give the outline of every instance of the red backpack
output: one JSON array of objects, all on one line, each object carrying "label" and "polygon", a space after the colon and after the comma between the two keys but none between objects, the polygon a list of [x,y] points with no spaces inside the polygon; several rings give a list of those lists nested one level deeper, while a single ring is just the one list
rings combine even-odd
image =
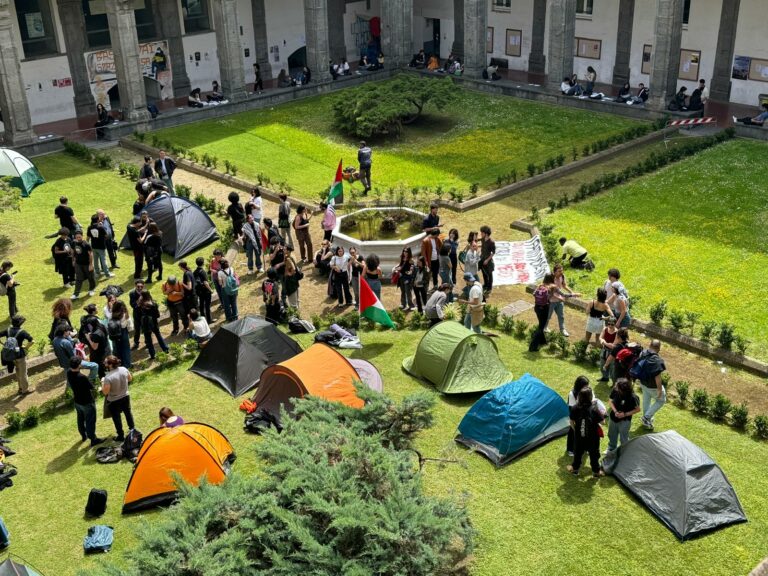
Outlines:
[{"label": "red backpack", "polygon": [[626,370],[627,374],[639,357],[643,349],[639,344],[631,343],[617,353],[616,360]]}]

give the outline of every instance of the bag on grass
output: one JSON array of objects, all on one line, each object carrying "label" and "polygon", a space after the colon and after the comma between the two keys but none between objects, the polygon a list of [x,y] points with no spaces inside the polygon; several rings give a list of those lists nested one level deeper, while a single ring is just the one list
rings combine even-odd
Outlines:
[{"label": "bag on grass", "polygon": [[270,428],[274,427],[278,432],[282,432],[282,428],[278,423],[277,419],[269,412],[263,409],[260,409],[254,412],[245,416],[244,429],[248,432],[257,434],[261,434]]},{"label": "bag on grass", "polygon": [[108,492],[105,490],[95,488],[90,491],[85,509],[85,513],[90,516],[95,517],[103,515],[106,511]]},{"label": "bag on grass", "polygon": [[297,334],[306,333],[311,333],[315,332],[316,328],[312,323],[306,320],[302,320],[296,317],[292,317],[288,322],[288,326],[291,333]]},{"label": "bag on grass", "polygon": [[642,352],[642,346],[633,343],[619,351],[616,359],[623,368],[629,373],[630,373],[635,363]]},{"label": "bag on grass", "polygon": [[96,458],[97,462],[104,464],[115,463],[119,461],[122,457],[122,452],[121,448],[117,447],[102,447],[97,449],[96,454]]},{"label": "bag on grass", "polygon": [[130,429],[121,446],[123,456],[132,460],[136,458],[143,442],[143,436],[141,432],[135,429]]},{"label": "bag on grass", "polygon": [[111,548],[114,539],[113,534],[114,532],[112,527],[104,525],[97,525],[89,528],[88,533],[83,542],[84,550],[86,554],[98,552],[108,552]]}]

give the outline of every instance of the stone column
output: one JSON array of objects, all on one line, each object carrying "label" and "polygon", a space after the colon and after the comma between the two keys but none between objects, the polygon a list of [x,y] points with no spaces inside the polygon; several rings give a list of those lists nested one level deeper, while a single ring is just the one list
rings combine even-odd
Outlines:
[{"label": "stone column", "polygon": [[244,100],[247,96],[245,81],[242,45],[240,39],[239,25],[236,0],[215,0],[210,4],[212,12],[215,31],[220,74],[220,85],[223,93],[228,100],[233,101]]},{"label": "stone column", "polygon": [[667,104],[675,94],[679,72],[683,11],[683,0],[657,0],[657,6],[654,36],[654,50],[651,67],[649,107],[658,110],[666,110]]},{"label": "stone column", "polygon": [[311,71],[314,81],[327,81],[331,79],[329,63],[328,10],[327,0],[304,0],[304,14],[306,43],[307,65]]},{"label": "stone column", "polygon": [[105,4],[108,20],[111,42],[111,47],[113,52],[121,106],[126,120],[136,121],[149,119],[150,115],[146,107],[146,96],[142,71],[140,66],[137,33],[133,4],[131,0],[106,0]]},{"label": "stone column", "polygon": [[488,4],[486,0],[466,0],[464,4],[464,74],[471,77],[480,77],[483,69],[487,67],[488,61],[486,49],[487,19]]},{"label": "stone column", "polygon": [[15,43],[10,12],[10,0],[0,0],[0,108],[2,112],[4,128],[5,145],[22,145],[31,143],[37,140],[36,136],[33,130],[24,82],[21,74],[20,63],[21,58]]},{"label": "stone column", "polygon": [[545,34],[547,10],[547,0],[534,0],[533,9],[531,51],[529,55],[528,68],[528,73],[542,74],[546,74],[546,58],[544,52]]},{"label": "stone column", "polygon": [[571,76],[573,72],[575,33],[576,0],[551,0],[549,12],[549,45],[547,58],[548,64],[548,76],[547,81],[550,89],[559,93],[562,80],[566,76]]},{"label": "stone column", "polygon": [[82,0],[58,0],[58,11],[64,34],[66,38],[66,51],[74,92],[74,100],[75,110],[78,117],[95,115],[95,103],[85,62],[84,54],[88,48],[82,4]]},{"label": "stone column", "polygon": [[612,81],[614,85],[621,86],[625,83],[630,81],[630,62],[634,16],[635,0],[619,0],[619,6],[617,42],[615,60]]},{"label": "stone column", "polygon": [[719,30],[712,78],[710,84],[710,98],[714,100],[728,101],[730,97],[732,65],[740,5],[740,0],[723,0],[722,5]]},{"label": "stone column", "polygon": [[396,67],[407,66],[413,55],[413,0],[382,0],[381,9],[382,39],[382,49],[389,67]]},{"label": "stone column", "polygon": [[255,43],[255,56],[260,68],[262,79],[267,80],[271,79],[272,75],[271,65],[269,59],[266,17],[265,0],[252,0],[252,10],[254,31]]},{"label": "stone column", "polygon": [[153,0],[153,16],[161,39],[167,40],[172,72],[172,83],[175,98],[183,97],[189,94],[191,85],[187,72],[182,36],[182,29],[180,17],[180,6],[178,0]]},{"label": "stone column", "polygon": [[459,57],[463,63],[464,57],[464,0],[453,0],[454,14],[454,39],[451,52],[453,52],[454,56]]},{"label": "stone column", "polygon": [[344,15],[346,7],[346,0],[327,0],[328,22],[329,53],[330,59],[336,62],[347,55],[345,40]]}]

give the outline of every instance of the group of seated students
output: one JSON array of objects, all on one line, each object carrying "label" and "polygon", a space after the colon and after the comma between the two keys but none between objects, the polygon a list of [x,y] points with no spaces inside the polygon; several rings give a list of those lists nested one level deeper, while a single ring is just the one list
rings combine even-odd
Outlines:
[{"label": "group of seated students", "polygon": [[409,64],[409,67],[416,68],[425,68],[431,71],[460,76],[463,72],[463,67],[459,59],[451,52],[441,67],[438,55],[434,54],[430,54],[428,58],[422,48],[417,54],[414,54]]},{"label": "group of seated students", "polygon": [[299,74],[294,79],[287,73],[285,69],[281,69],[277,78],[277,88],[284,88],[294,86],[307,84],[311,82],[312,74],[308,66],[304,66]]},{"label": "group of seated students", "polygon": [[202,108],[209,104],[220,103],[225,101],[225,97],[221,90],[219,83],[215,79],[212,83],[212,91],[206,95],[206,102],[203,101],[201,95],[201,89],[198,87],[194,88],[190,93],[188,97],[188,106],[194,108]]},{"label": "group of seated students", "polygon": [[329,67],[331,75],[334,80],[341,76],[346,76],[351,75],[351,71],[350,66],[346,58],[342,58],[339,62],[335,62],[332,60],[330,60]]},{"label": "group of seated students", "polygon": [[[574,96],[587,97],[598,100],[604,100],[608,99],[605,94],[594,90],[596,79],[596,71],[590,66],[587,70],[585,86],[580,83],[576,74],[564,77],[561,83],[561,94],[569,96]],[[642,81],[638,86],[637,91],[633,96],[632,90],[628,82],[622,86],[613,102],[631,105],[642,105],[648,100],[649,94],[649,90]]]},{"label": "group of seated students", "polygon": [[709,92],[704,79],[700,79],[698,86],[689,97],[687,94],[687,87],[682,86],[668,105],[668,110],[673,111],[702,111],[709,97]]}]

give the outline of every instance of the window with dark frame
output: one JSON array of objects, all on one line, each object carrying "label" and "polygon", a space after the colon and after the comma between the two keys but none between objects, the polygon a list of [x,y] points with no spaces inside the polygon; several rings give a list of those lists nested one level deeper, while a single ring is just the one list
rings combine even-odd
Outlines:
[{"label": "window with dark frame", "polygon": [[690,10],[691,4],[691,0],[684,0],[683,15],[683,24],[688,26],[689,22]]},{"label": "window with dark frame", "polygon": [[576,13],[582,15],[593,15],[593,0],[577,0],[576,7]]},{"label": "window with dark frame", "polygon": [[208,0],[182,0],[182,10],[184,21],[185,33],[188,34],[198,32],[208,31],[211,29]]},{"label": "window with dark frame", "polygon": [[15,4],[24,55],[26,59],[56,54],[58,51],[52,17],[50,0],[15,0]]},{"label": "window with dark frame", "polygon": [[491,6],[492,11],[505,12],[511,12],[511,0],[493,0]]},{"label": "window with dark frame", "polygon": [[[88,47],[92,49],[105,48],[111,46],[111,39],[109,29],[108,18],[106,13],[91,13],[91,9],[89,0],[83,0],[83,9]],[[152,0],[143,0],[144,8],[134,10],[135,16],[138,41],[142,42],[157,39],[157,32],[155,26],[152,7]]]},{"label": "window with dark frame", "polygon": [[156,31],[152,7],[152,0],[144,0],[144,8],[135,10],[134,12],[136,21],[137,35],[139,42],[153,40],[157,39]]}]

